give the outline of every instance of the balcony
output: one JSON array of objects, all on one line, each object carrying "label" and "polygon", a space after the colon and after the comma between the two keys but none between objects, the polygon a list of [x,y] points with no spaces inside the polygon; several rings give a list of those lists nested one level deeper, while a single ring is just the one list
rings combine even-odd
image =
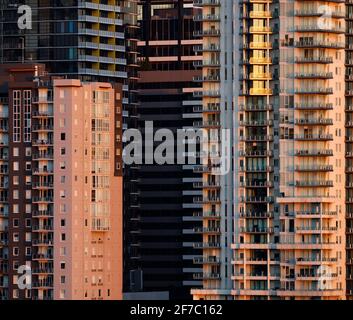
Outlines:
[{"label": "balcony", "polygon": [[333,166],[331,165],[309,165],[311,166],[305,165],[296,165],[295,167],[295,171],[302,172],[329,172],[333,171]]},{"label": "balcony", "polygon": [[295,73],[289,76],[297,79],[333,79],[333,73],[331,72],[311,72],[313,73],[306,72],[303,72],[299,73]]},{"label": "balcony", "polygon": [[[294,15],[294,16],[299,17],[321,17],[323,14],[322,10],[318,7],[314,8],[304,9],[299,10],[295,10]],[[331,12],[330,13],[330,17],[335,18],[345,18],[345,13],[341,11],[333,11]]]},{"label": "balcony", "polygon": [[53,203],[53,197],[51,196],[40,196],[38,197],[33,197],[32,200],[33,203]]},{"label": "balcony", "polygon": [[274,199],[273,197],[261,197],[245,196],[241,196],[239,200],[240,200],[241,203],[271,203],[275,200]]},{"label": "balcony", "polygon": [[216,264],[216,265],[221,263],[220,259],[217,257],[212,256],[208,257],[198,257],[193,259],[193,262],[196,264],[208,264],[212,265]]},{"label": "balcony", "polygon": [[251,211],[247,211],[245,212],[241,212],[239,213],[239,217],[245,219],[249,218],[250,219],[263,219],[272,218],[274,214],[273,212],[263,212]]},{"label": "balcony", "polygon": [[295,152],[295,156],[306,157],[324,157],[333,156],[333,150],[329,149],[312,149],[310,150],[306,149],[302,149],[300,150],[296,150]]},{"label": "balcony", "polygon": [[272,28],[268,26],[251,26],[249,30],[250,33],[261,34],[266,33],[264,34],[272,33]]},{"label": "balcony", "polygon": [[38,132],[45,131],[43,132],[49,131],[53,131],[53,125],[47,125],[42,124],[38,125],[33,125],[32,127],[32,131],[37,132]]},{"label": "balcony", "polygon": [[245,167],[240,167],[239,171],[241,172],[256,173],[262,173],[271,172],[273,171],[273,167],[271,166],[258,166],[256,167],[249,166]]},{"label": "balcony", "polygon": [[256,112],[261,111],[272,111],[273,109],[273,105],[269,104],[265,105],[252,105],[250,104],[244,105],[243,104],[239,106],[240,111],[247,111],[252,112],[252,111]]},{"label": "balcony", "polygon": [[272,63],[272,59],[269,57],[251,57],[249,61],[250,64],[270,64]]},{"label": "balcony", "polygon": [[317,56],[314,56],[310,57],[296,57],[294,60],[294,62],[300,64],[304,64],[309,63],[309,64],[313,63],[324,64],[328,64],[333,63],[333,57]]},{"label": "balcony", "polygon": [[310,88],[306,87],[307,88],[296,88],[294,92],[296,93],[294,94],[311,94],[326,95],[333,94],[333,88],[318,87],[314,88]]},{"label": "balcony", "polygon": [[195,31],[193,33],[194,37],[219,37],[220,35],[221,34],[219,29],[205,29],[207,30]]},{"label": "balcony", "polygon": [[196,280],[220,280],[221,278],[220,274],[218,273],[197,273],[193,275],[193,278]]},{"label": "balcony", "polygon": [[40,111],[33,111],[32,113],[32,117],[36,118],[39,117],[39,118],[42,117],[53,117],[53,111],[47,110],[42,110]]},{"label": "balcony", "polygon": [[196,233],[209,234],[220,234],[221,232],[220,228],[218,227],[196,227],[198,228],[194,228],[194,232]]},{"label": "balcony", "polygon": [[296,103],[294,107],[297,110],[333,110],[333,104],[331,103],[317,103],[314,102],[310,103]]},{"label": "balcony", "polygon": [[257,234],[261,234],[274,233],[274,229],[273,228],[265,227],[258,227],[252,226],[254,227],[241,227],[240,230],[241,233]]},{"label": "balcony", "polygon": [[216,7],[220,6],[220,0],[194,0],[193,3],[198,6],[205,6]]},{"label": "balcony", "polygon": [[309,39],[311,40],[306,40],[296,41],[295,43],[295,47],[300,48],[319,48],[338,49],[343,49],[345,48],[345,44],[344,42],[340,42],[334,41],[334,42],[315,40],[317,39],[313,40]]},{"label": "balcony", "polygon": [[53,231],[54,229],[54,227],[50,225],[33,225],[32,227],[32,231],[39,232],[46,232]]},{"label": "balcony", "polygon": [[254,180],[250,180],[244,181],[239,183],[240,187],[249,188],[264,188],[273,187],[273,182],[269,181],[259,181],[255,179]]},{"label": "balcony", "polygon": [[250,95],[272,95],[273,93],[272,89],[266,88],[251,88],[250,91]]},{"label": "balcony", "polygon": [[273,124],[273,120],[249,120],[247,121],[239,121],[239,125],[242,126],[254,127],[261,126],[272,126]]},{"label": "balcony", "polygon": [[53,145],[53,141],[50,139],[36,139],[32,140],[32,145],[35,146],[51,146]]},{"label": "balcony", "polygon": [[212,14],[208,14],[206,15],[197,15],[193,16],[193,20],[195,21],[216,22],[220,21],[220,16],[218,15]]},{"label": "balcony", "polygon": [[345,33],[345,29],[336,25],[337,26],[330,26],[328,25],[320,26],[316,24],[312,24],[314,25],[300,25],[293,27],[295,28],[290,28],[290,32],[310,33],[312,32],[317,33],[334,33],[336,34]]},{"label": "balcony", "polygon": [[250,42],[249,47],[251,49],[272,49],[272,43],[270,42]]},{"label": "balcony", "polygon": [[246,136],[240,136],[239,139],[240,141],[251,142],[259,142],[263,141],[264,142],[269,141],[273,141],[273,135],[250,136],[248,135]]},{"label": "balcony", "polygon": [[252,18],[271,18],[272,16],[272,12],[270,11],[250,11],[249,17]]},{"label": "balcony", "polygon": [[310,181],[295,181],[294,185],[297,187],[313,188],[314,187],[333,187],[333,181],[323,180],[312,180]]},{"label": "balcony", "polygon": [[271,80],[272,78],[272,74],[270,73],[261,73],[258,72],[254,73],[250,73],[250,80]]},{"label": "balcony", "polygon": [[35,175],[48,175],[53,174],[53,169],[43,168],[37,168],[33,169],[32,173]]},{"label": "balcony", "polygon": [[301,119],[295,119],[295,124],[298,125],[302,125],[306,126],[317,125],[324,126],[329,125],[333,125],[333,121],[332,119],[318,118],[303,118]]},{"label": "balcony", "polygon": [[193,247],[196,249],[219,249],[221,248],[221,244],[218,242],[205,242],[201,243],[194,243]]},{"label": "balcony", "polygon": [[323,141],[328,141],[333,140],[333,135],[331,134],[298,134],[294,136],[294,139],[300,141],[316,141],[314,140]]}]

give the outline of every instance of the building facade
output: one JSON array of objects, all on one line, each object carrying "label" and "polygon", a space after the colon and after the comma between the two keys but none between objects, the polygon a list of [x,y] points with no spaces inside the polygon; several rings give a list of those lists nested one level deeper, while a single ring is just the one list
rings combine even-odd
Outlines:
[{"label": "building facade", "polygon": [[[190,299],[190,289],[201,285],[201,270],[199,262],[201,250],[193,244],[201,242],[201,232],[202,184],[201,173],[197,170],[200,156],[196,144],[194,152],[186,149],[193,162],[178,163],[176,153],[172,163],[161,165],[154,160],[131,168],[134,172],[136,181],[136,206],[131,206],[130,215],[125,222],[125,291],[168,292],[170,299]],[[140,78],[138,82],[139,90],[139,130],[143,134],[149,124],[153,125],[153,133],[160,129],[168,129],[173,132],[175,139],[175,151],[179,142],[176,138],[177,130],[199,128],[202,119],[200,88],[201,88],[199,64],[201,57],[200,53],[194,51],[194,47],[201,44],[200,39],[196,38],[201,23],[197,19],[200,10],[194,7],[192,1],[152,1],[139,1],[139,14],[140,36],[139,46],[141,66]],[[143,156],[154,156],[146,151]],[[160,143],[156,141],[152,147],[157,147]]]},{"label": "building facade", "polygon": [[[221,222],[218,239],[204,249],[204,272],[214,274],[210,280],[204,281],[203,290],[193,290],[194,299],[346,299],[346,275],[345,230],[346,226],[345,173],[345,90],[344,86],[345,62],[345,1],[333,1],[323,2],[254,0],[234,2],[219,0],[195,0],[203,8],[203,47],[214,49],[203,54],[204,74],[210,74],[215,67],[220,69],[220,79],[216,84],[206,81],[203,86],[204,91],[220,90],[220,128],[227,128],[227,123],[222,121],[222,115],[232,108],[233,137],[234,198],[230,216],[223,208],[222,190],[227,188],[221,183],[220,199],[215,194],[221,209],[218,214]],[[224,236],[233,242],[226,250],[220,241]],[[204,216],[204,227],[210,226],[211,220]],[[230,228],[226,228],[222,221],[231,219]],[[204,107],[210,103],[210,97],[204,97],[203,102]],[[210,210],[209,206],[204,206],[204,215]],[[203,179],[214,178],[207,173]],[[209,189],[204,189],[204,194],[210,194]],[[233,78],[233,87],[227,83]],[[224,250],[232,256],[223,255]]]},{"label": "building facade", "polygon": [[[1,65],[2,125],[2,179],[3,184],[1,210],[1,299],[31,299],[35,300],[66,299],[122,299],[122,149],[121,128],[122,124],[122,86],[103,83],[82,83],[78,80],[53,80],[45,75],[44,66],[37,64]],[[19,288],[18,281],[23,272],[18,269],[26,265],[31,274],[30,286],[25,289]]]}]

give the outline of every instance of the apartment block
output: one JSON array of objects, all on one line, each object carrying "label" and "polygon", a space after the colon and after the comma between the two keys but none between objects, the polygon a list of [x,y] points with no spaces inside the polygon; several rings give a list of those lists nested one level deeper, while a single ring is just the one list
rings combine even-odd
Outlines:
[{"label": "apartment block", "polygon": [[[43,65],[37,64],[1,65],[1,110],[3,127],[2,136],[2,179],[3,184],[1,210],[1,299],[28,299],[39,300],[66,299],[113,300],[122,298],[122,138],[122,86],[105,83],[83,83],[79,80],[53,79],[47,76]],[[31,286],[26,289],[19,288],[17,281],[22,274],[17,269],[25,265],[31,269]]]},{"label": "apartment block", "polygon": [[[204,108],[220,101],[219,110],[208,114],[208,120],[219,120],[219,128],[228,128],[229,124],[222,117],[228,113],[233,122],[233,173],[234,199],[229,208],[222,205],[232,197],[222,197],[230,183],[222,183],[225,177],[219,177],[213,168],[206,167],[204,179],[222,179],[219,193],[205,188],[203,193],[215,203],[204,205],[204,227],[217,227],[217,234],[205,234],[204,272],[211,275],[203,284],[203,290],[192,290],[195,299],[271,300],[276,299],[346,299],[346,247],[345,142],[345,8],[344,1],[328,1],[324,2],[298,1],[247,0],[236,2],[217,0],[194,0],[203,9],[203,23],[203,74],[209,77],[216,70],[220,70],[220,79],[214,83],[207,78],[203,85],[204,94],[203,103]],[[322,18],[322,11],[329,12],[328,18]],[[231,240],[231,246],[224,243],[222,239]],[[213,224],[216,216],[220,224]],[[223,223],[230,220],[229,227]],[[212,219],[208,218],[210,210]]]}]

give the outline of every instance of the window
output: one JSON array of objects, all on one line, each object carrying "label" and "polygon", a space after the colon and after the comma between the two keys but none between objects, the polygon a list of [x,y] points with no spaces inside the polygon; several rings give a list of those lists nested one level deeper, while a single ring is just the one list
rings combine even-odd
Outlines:
[{"label": "window", "polygon": [[26,247],[25,250],[26,256],[31,256],[31,247]]},{"label": "window", "polygon": [[19,155],[19,148],[15,147],[14,149],[13,147],[13,155],[14,157],[18,157]]},{"label": "window", "polygon": [[19,199],[19,190],[13,190],[13,199]]},{"label": "window", "polygon": [[60,268],[64,270],[66,266],[65,263],[66,262],[61,262],[60,264]]},{"label": "window", "polygon": [[62,213],[66,212],[66,205],[64,204],[60,204],[60,210]]},{"label": "window", "polygon": [[60,162],[60,169],[64,170],[66,168],[66,164],[65,161],[61,161],[63,162]]},{"label": "window", "polygon": [[[12,294],[13,298],[14,299],[18,299],[19,297],[19,290],[18,289],[14,289],[13,292],[13,296]],[[17,284],[17,280],[16,283],[13,284]]]},{"label": "window", "polygon": [[27,195],[25,195],[26,199],[31,199],[31,190],[26,190],[25,194]]},{"label": "window", "polygon": [[29,228],[31,227],[31,219],[26,219],[25,222],[26,227]]},{"label": "window", "polygon": [[66,153],[66,149],[65,148],[61,148],[60,150],[60,154],[63,155],[67,154]]},{"label": "window", "polygon": [[27,171],[31,171],[31,162],[26,162],[26,168],[25,166],[26,170]]},{"label": "window", "polygon": [[66,137],[65,133],[61,133],[60,135],[61,141],[65,141]]},{"label": "window", "polygon": [[17,228],[18,226],[19,228],[19,219],[15,218],[17,219],[13,219],[13,227]]},{"label": "window", "polygon": [[30,185],[31,183],[31,176],[26,176],[25,179],[26,185]]},{"label": "window", "polygon": [[15,161],[14,163],[13,161],[13,170],[15,171],[19,171],[19,162]]},{"label": "window", "polygon": [[21,91],[19,90],[14,90],[13,93],[13,142],[20,142],[21,140]]},{"label": "window", "polygon": [[66,219],[61,219],[61,226],[64,227],[65,227],[65,223],[66,225],[65,220]]},{"label": "window", "polygon": [[67,234],[63,233],[61,235],[61,241],[65,241],[66,239],[66,235]]},{"label": "window", "polygon": [[17,233],[13,233],[13,242],[19,242],[19,233],[15,232]]},{"label": "window", "polygon": [[31,142],[31,91],[29,90],[25,90],[23,93],[23,105],[24,123],[24,127],[23,138],[24,142]]},{"label": "window", "polygon": [[19,254],[19,248],[18,247],[14,247],[13,250],[13,254],[14,256],[18,256]]},{"label": "window", "polygon": [[32,152],[31,153],[31,148],[30,147],[26,147],[25,152],[26,156],[29,157],[30,157]]},{"label": "window", "polygon": [[13,185],[19,185],[19,176],[13,176]]},{"label": "window", "polygon": [[13,204],[13,213],[19,213],[19,205],[17,204]]}]

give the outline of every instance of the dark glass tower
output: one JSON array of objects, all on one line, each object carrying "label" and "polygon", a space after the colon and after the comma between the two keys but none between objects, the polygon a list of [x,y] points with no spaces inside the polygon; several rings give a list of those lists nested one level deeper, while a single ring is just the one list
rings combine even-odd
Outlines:
[{"label": "dark glass tower", "polygon": [[[195,249],[195,244],[202,241],[201,231],[202,223],[201,217],[202,175],[196,171],[195,166],[189,163],[183,165],[175,163],[171,165],[146,164],[134,167],[137,184],[134,193],[137,200],[135,205],[131,207],[130,215],[125,221],[125,291],[151,291],[168,292],[170,298],[190,298],[190,288],[201,286],[201,266],[197,264],[202,250]],[[152,1],[139,1],[139,19],[141,38],[139,43],[141,66],[139,85],[139,129],[144,132],[146,121],[153,121],[154,130],[165,128],[172,130],[175,135],[178,129],[197,127],[202,117],[201,100],[195,91],[201,87],[200,72],[197,68],[201,55],[193,50],[195,45],[202,43],[194,37],[201,24],[193,19],[200,9],[193,6],[193,1]],[[199,151],[192,155],[197,158],[195,163],[199,163]]]}]

